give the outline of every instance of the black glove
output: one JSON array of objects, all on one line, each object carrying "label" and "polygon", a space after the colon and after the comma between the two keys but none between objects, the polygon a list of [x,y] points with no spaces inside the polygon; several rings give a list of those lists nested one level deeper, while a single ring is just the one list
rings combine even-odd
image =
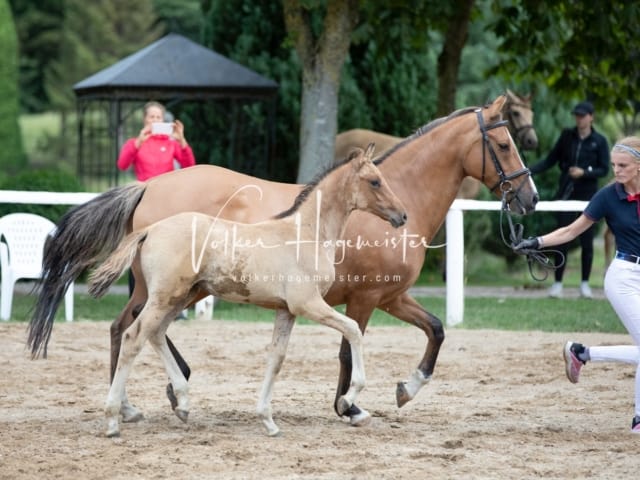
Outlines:
[{"label": "black glove", "polygon": [[513,248],[516,252],[524,250],[537,250],[540,248],[540,244],[539,237],[529,237],[529,238],[521,241],[516,245]]}]

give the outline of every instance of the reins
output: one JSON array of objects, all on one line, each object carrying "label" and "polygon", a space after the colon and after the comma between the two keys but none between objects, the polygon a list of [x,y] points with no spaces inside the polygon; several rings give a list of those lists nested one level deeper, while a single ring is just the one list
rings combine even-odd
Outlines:
[{"label": "reins", "polygon": [[[516,171],[509,175],[506,175],[489,140],[487,132],[492,129],[508,125],[508,120],[502,120],[490,125],[485,125],[481,110],[477,108],[476,113],[483,141],[482,179],[483,183],[485,179],[486,149],[490,156],[500,180],[490,189],[491,193],[499,187],[501,194],[500,225],[500,232],[503,243],[517,253],[526,256],[530,273],[534,280],[543,281],[548,277],[548,270],[554,270],[560,267],[564,262],[564,256],[559,266],[553,264],[547,254],[557,252],[556,250],[514,249],[522,241],[524,228],[522,224],[513,222],[507,200],[507,195],[514,191],[512,180],[523,175],[531,175],[530,170],[526,167]],[[545,270],[544,276],[540,278],[535,275],[533,268],[536,262]],[[507,242],[503,227],[503,220],[505,213],[509,226],[509,238],[511,243]]]}]

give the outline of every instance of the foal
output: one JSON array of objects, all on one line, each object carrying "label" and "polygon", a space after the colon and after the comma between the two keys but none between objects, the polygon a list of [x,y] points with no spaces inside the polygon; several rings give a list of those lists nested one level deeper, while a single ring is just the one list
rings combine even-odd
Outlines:
[{"label": "foal", "polygon": [[396,228],[407,222],[404,206],[391,190],[372,161],[373,143],[365,151],[358,149],[344,163],[333,168],[304,188],[291,208],[272,220],[250,225],[227,221],[195,212],[185,212],[165,219],[126,237],[115,251],[90,277],[90,293],[97,298],[103,295],[111,284],[137,259],[133,267],[136,278],[144,278],[148,291],[147,300],[136,321],[124,332],[116,372],[106,401],[107,437],[119,435],[119,414],[125,394],[125,383],[135,358],[147,339],[162,358],[177,398],[176,415],[185,422],[188,416],[187,381],[170,351],[165,336],[168,326],[182,309],[194,299],[200,289],[225,300],[282,310],[276,317],[266,373],[256,410],[271,437],[280,432],[272,417],[271,402],[274,381],[283,361],[295,316],[303,316],[338,330],[351,345],[353,368],[350,387],[338,402],[339,413],[344,413],[351,407],[366,381],[361,346],[362,335],[355,321],[331,308],[323,298],[336,277],[334,263],[336,244],[341,237],[349,214],[356,209],[367,211],[387,220]]}]

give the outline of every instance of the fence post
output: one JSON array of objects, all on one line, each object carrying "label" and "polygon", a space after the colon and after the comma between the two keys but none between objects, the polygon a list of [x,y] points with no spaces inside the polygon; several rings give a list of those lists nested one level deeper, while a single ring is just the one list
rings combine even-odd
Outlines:
[{"label": "fence post", "polygon": [[446,217],[446,326],[452,326],[462,323],[464,316],[464,237],[463,210],[456,208],[450,208]]}]

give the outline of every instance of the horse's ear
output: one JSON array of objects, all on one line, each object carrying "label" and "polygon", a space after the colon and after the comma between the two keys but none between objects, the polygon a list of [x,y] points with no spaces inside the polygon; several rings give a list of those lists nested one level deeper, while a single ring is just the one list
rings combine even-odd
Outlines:
[{"label": "horse's ear", "polygon": [[493,104],[492,104],[488,107],[490,111],[490,117],[493,117],[501,115],[502,108],[503,108],[507,100],[507,99],[506,95],[501,95],[494,100]]},{"label": "horse's ear", "polygon": [[348,157],[347,160],[349,162],[358,157],[362,156],[364,151],[359,147],[354,147],[354,149],[350,152]]},{"label": "horse's ear", "polygon": [[376,143],[372,142],[368,144],[368,145],[365,152],[365,158],[369,161],[371,161],[373,157],[373,154],[375,150],[375,144]]}]

